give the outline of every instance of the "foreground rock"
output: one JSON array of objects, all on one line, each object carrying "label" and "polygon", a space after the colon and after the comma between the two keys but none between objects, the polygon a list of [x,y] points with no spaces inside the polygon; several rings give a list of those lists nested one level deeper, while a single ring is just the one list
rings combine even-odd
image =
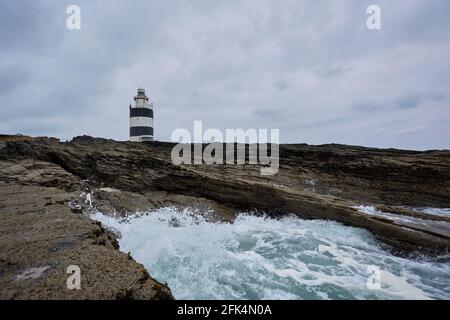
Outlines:
[{"label": "foreground rock", "polygon": [[[176,166],[171,163],[170,154],[173,144],[158,142],[139,144],[86,137],[78,137],[66,143],[46,138],[16,138],[0,138],[0,177],[2,192],[1,213],[7,223],[2,226],[1,269],[2,295],[9,297],[33,296],[32,281],[45,281],[45,287],[60,286],[60,293],[54,297],[82,297],[82,293],[65,292],[60,281],[67,278],[63,267],[68,263],[86,263],[84,270],[99,269],[86,277],[86,285],[91,284],[92,297],[151,298],[171,297],[168,289],[152,280],[139,265],[117,250],[114,238],[85,216],[90,211],[78,206],[71,211],[68,207],[69,200],[80,205],[84,199],[80,199],[80,193],[87,190],[94,193],[94,206],[102,211],[125,216],[136,211],[168,206],[193,207],[203,211],[213,211],[217,219],[231,222],[239,211],[250,211],[275,217],[292,213],[308,219],[331,219],[351,226],[364,228],[370,231],[396,254],[407,254],[417,252],[435,255],[448,252],[450,247],[449,218],[426,214],[412,208],[419,207],[450,207],[450,151],[419,152],[396,150],[386,150],[336,145],[315,146],[301,145],[282,145],[280,149],[280,171],[275,176],[261,176],[257,165]],[[34,269],[40,277],[23,284],[23,295],[17,294],[23,280],[22,273],[34,268],[43,268],[51,265],[51,269]],[[364,205],[373,207],[389,214],[369,214],[355,207]],[[14,194],[18,194],[16,202],[9,200]],[[9,285],[10,291],[2,288]]]},{"label": "foreground rock", "polygon": [[[151,278],[143,266],[139,264],[126,254],[119,251],[115,237],[77,210],[71,209],[67,204],[79,197],[82,182],[58,166],[33,160],[26,160],[14,162],[0,162],[1,177],[0,186],[0,213],[1,217],[0,232],[0,299],[173,299],[169,288]],[[73,265],[79,266],[81,273],[81,290],[69,290],[67,286],[68,277],[67,268]]]}]

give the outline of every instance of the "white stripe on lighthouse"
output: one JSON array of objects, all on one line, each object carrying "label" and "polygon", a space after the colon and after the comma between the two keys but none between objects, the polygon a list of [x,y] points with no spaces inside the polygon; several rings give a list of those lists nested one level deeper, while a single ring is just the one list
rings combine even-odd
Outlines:
[{"label": "white stripe on lighthouse", "polygon": [[134,117],[130,118],[130,127],[153,127],[153,119],[148,117]]}]

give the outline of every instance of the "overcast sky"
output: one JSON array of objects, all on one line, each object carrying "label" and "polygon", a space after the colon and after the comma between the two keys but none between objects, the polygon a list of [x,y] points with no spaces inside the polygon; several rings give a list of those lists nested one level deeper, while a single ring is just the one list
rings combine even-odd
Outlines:
[{"label": "overcast sky", "polygon": [[[37,136],[54,136],[65,140],[83,134],[126,141],[129,132],[128,107],[139,86],[146,88],[155,106],[155,134],[157,139],[168,141],[173,130],[177,128],[193,129],[193,120],[203,120],[205,128],[279,128],[281,142],[318,144],[335,143],[417,149],[450,149],[450,0],[351,0],[236,1],[230,0],[149,1],[73,0],[1,0],[0,8],[0,133],[19,133]],[[382,12],[382,30],[368,31],[366,9],[371,4],[380,5]],[[81,30],[66,29],[67,8],[71,3],[81,7]]]}]

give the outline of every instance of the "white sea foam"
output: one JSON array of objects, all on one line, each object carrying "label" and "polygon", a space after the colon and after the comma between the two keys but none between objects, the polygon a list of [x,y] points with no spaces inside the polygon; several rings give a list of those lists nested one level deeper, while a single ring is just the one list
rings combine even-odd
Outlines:
[{"label": "white sea foam", "polygon": [[450,219],[450,208],[420,208],[416,210],[423,212],[424,213],[436,215],[440,216],[449,217]]},{"label": "white sea foam", "polygon": [[[402,215],[395,214],[381,211],[376,208],[372,206],[355,206],[354,208],[366,214],[378,217],[389,219],[395,223],[408,226],[419,227],[425,228],[441,234],[445,236],[450,236],[450,223],[445,221],[439,221],[427,220],[410,216]],[[423,209],[422,212],[424,213],[437,215],[435,214],[438,212],[441,214],[436,214],[442,216],[445,209]]]},{"label": "white sea foam", "polygon": [[[365,230],[343,226],[335,222],[302,220],[296,217],[288,217],[278,220],[246,215],[240,215],[233,224],[213,223],[189,210],[179,211],[172,208],[164,208],[122,221],[97,213],[91,217],[123,235],[119,241],[122,251],[131,253],[136,260],[144,264],[153,277],[162,282],[167,282],[176,298],[181,299],[424,299],[429,298],[450,299],[450,267],[447,261],[416,261],[393,256],[382,250],[375,239]],[[368,277],[367,266],[378,266],[381,270],[381,290],[369,290],[366,285]]]}]

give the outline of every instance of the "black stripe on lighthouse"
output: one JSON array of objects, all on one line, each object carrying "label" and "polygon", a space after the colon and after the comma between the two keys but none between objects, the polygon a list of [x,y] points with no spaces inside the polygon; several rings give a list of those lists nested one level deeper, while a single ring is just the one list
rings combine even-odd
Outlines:
[{"label": "black stripe on lighthouse", "polygon": [[149,135],[153,136],[153,128],[151,127],[130,127],[130,136],[140,136]]},{"label": "black stripe on lighthouse", "polygon": [[131,108],[130,111],[130,117],[146,117],[153,118],[153,110],[148,108]]}]

